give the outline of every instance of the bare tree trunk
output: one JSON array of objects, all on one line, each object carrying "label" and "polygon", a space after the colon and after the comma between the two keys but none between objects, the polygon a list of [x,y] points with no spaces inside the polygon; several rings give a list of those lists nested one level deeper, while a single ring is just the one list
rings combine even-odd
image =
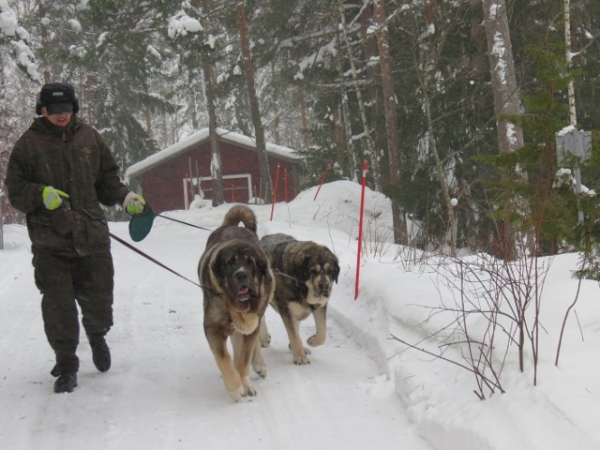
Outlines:
[{"label": "bare tree trunk", "polygon": [[[191,107],[192,111],[189,114],[192,129],[196,130],[200,129],[199,112],[200,107],[198,97],[195,92],[193,88],[189,94],[189,102],[191,103]],[[188,74],[188,82],[191,87],[195,81],[196,73],[189,71]],[[202,71],[202,76],[205,77],[204,68],[204,61],[205,57],[200,51],[199,56],[200,60],[199,63],[201,64],[203,72]],[[206,86],[204,85],[202,91],[204,95],[204,99],[206,102]]]},{"label": "bare tree trunk", "polygon": [[[397,115],[397,100],[394,88],[392,72],[392,62],[386,25],[385,0],[374,0],[374,21],[377,27],[376,35],[379,57],[385,119],[389,165],[389,183],[394,191],[399,190],[400,184],[399,174],[400,170],[399,158],[400,150]],[[406,222],[402,211],[396,199],[392,198],[392,205],[394,236],[394,243],[404,245],[408,243]]]},{"label": "bare tree trunk", "polygon": [[94,101],[92,93],[92,89],[94,86],[95,78],[87,73],[85,83],[79,94],[80,98],[80,113],[81,115],[83,110],[87,115],[87,120],[90,125],[95,126],[96,122],[96,109],[94,105]]},{"label": "bare tree trunk", "polygon": [[144,108],[144,114],[146,125],[146,132],[150,135],[152,135],[152,123],[151,118],[150,109],[148,106]]},{"label": "bare tree trunk", "polygon": [[336,159],[342,170],[342,173],[347,176],[349,173],[344,168],[344,162],[347,158],[345,156],[345,146],[343,126],[343,122],[341,118],[341,108],[337,108],[333,111],[334,133],[334,137],[336,145]]},{"label": "bare tree trunk", "polygon": [[[369,108],[370,117],[375,118],[385,117],[383,97],[381,85],[375,81],[380,78],[380,68],[375,64],[367,64],[365,68],[366,80],[371,80],[366,83],[364,91],[364,99]],[[377,39],[373,39],[371,32],[374,28],[374,7],[367,7],[364,3],[358,17],[360,21],[363,57],[363,61],[379,61],[379,52]],[[383,188],[390,185],[389,175],[390,161],[385,157],[380,157],[378,171],[380,175],[380,182]],[[376,146],[386,135],[386,122],[381,120],[372,120],[371,124],[373,129],[374,140]]]},{"label": "bare tree trunk", "polygon": [[50,83],[52,75],[51,74],[48,62],[46,58],[50,55],[50,46],[48,30],[47,26],[45,25],[46,15],[46,6],[44,2],[38,2],[39,8],[39,17],[41,29],[42,46],[44,50],[43,55],[44,53],[43,67],[44,65],[44,83]]},{"label": "bare tree trunk", "polygon": [[211,165],[210,169],[212,184],[212,206],[218,206],[224,203],[224,196],[222,172],[222,162],[219,143],[219,138],[217,134],[217,120],[212,81],[212,73],[211,66],[207,58],[204,56],[202,61],[205,89],[205,95],[209,118],[209,136],[211,152]]},{"label": "bare tree trunk", "polygon": [[[280,113],[279,109],[276,113],[274,120],[273,127],[273,135],[274,143],[278,145],[281,145],[280,126]],[[275,75],[275,63],[273,60],[271,63],[271,75],[274,79]],[[275,103],[278,104],[278,100],[279,99],[275,98]]]},{"label": "bare tree trunk", "polygon": [[448,184],[444,172],[444,166],[443,162],[440,158],[437,148],[437,144],[433,132],[433,122],[431,114],[431,103],[428,95],[424,93],[424,106],[428,132],[429,147],[434,157],[436,164],[437,177],[440,183],[443,198],[445,203],[448,216],[448,221],[450,229],[450,256],[456,257],[457,253],[457,244],[458,230],[457,219],[454,210]]},{"label": "bare tree trunk", "polygon": [[[515,116],[521,114],[521,106],[515,72],[511,41],[505,0],[483,0],[484,23],[487,36],[487,43],[494,100],[494,105],[497,128],[499,152],[504,153],[512,152],[522,147],[524,143],[522,129],[514,124],[507,121],[506,116],[511,115]],[[516,236],[515,233],[523,233],[524,230],[517,230],[509,221],[505,221],[500,224],[498,236],[498,256],[505,259],[515,259],[518,249],[517,243],[523,236]],[[527,210],[527,204],[522,198],[516,197],[504,205],[507,211],[523,212]]]},{"label": "bare tree trunk", "polygon": [[[423,32],[421,42],[424,58],[420,65],[423,67],[422,86],[424,111],[427,127],[427,138],[429,150],[433,156],[435,161],[437,178],[440,184],[443,198],[446,208],[450,233],[450,256],[455,257],[457,253],[458,225],[447,179],[444,162],[439,155],[431,109],[431,97],[430,93],[435,92],[436,86],[435,74],[437,55],[437,47],[434,41],[435,31],[426,33]],[[423,4],[426,21],[427,30],[436,30],[435,15],[435,0],[425,0]]]},{"label": "bare tree trunk", "polygon": [[504,117],[508,115],[517,115],[521,113],[521,106],[515,72],[511,41],[505,0],[483,0],[484,23],[486,28],[488,53],[490,64],[499,146],[500,153],[511,152],[523,146],[523,133],[519,126],[509,123]]},{"label": "bare tree trunk", "polygon": [[[217,133],[217,118],[212,77],[211,63],[208,55],[200,49],[199,53],[201,60],[205,101],[209,117],[209,139],[211,151],[211,161],[210,170],[212,186],[212,206],[218,206],[224,203],[224,196],[222,172],[222,160],[220,151],[219,140]],[[200,0],[193,0],[191,5],[199,11],[202,6]],[[198,176],[198,192],[201,192],[200,181]],[[193,119],[196,122],[196,113]],[[197,104],[195,96],[193,101]]]},{"label": "bare tree trunk", "polygon": [[[564,0],[564,14],[565,30],[566,60],[570,68],[572,64],[571,33],[570,30],[570,0]],[[575,100],[574,83],[573,79],[570,79],[568,85],[568,97],[570,124],[574,126],[577,125],[577,118]]]},{"label": "bare tree trunk", "polygon": [[346,154],[344,158],[340,161],[343,167],[344,174],[346,174],[353,182],[359,182],[360,179],[359,174],[361,169],[358,162],[352,139],[352,132],[350,122],[350,115],[346,87],[344,83],[344,77],[340,59],[337,57],[336,66],[337,70],[342,81],[341,94],[341,103],[340,107],[341,113],[341,120],[344,138],[345,136],[343,150]]},{"label": "bare tree trunk", "polygon": [[254,71],[250,49],[250,44],[248,27],[244,4],[244,0],[238,0],[236,6],[237,17],[239,26],[242,55],[242,64],[246,81],[251,116],[255,132],[256,148],[259,165],[259,170],[261,177],[261,184],[264,188],[263,193],[266,202],[271,202],[273,191],[273,184],[271,179],[264,132],[260,111],[259,104],[256,92]]},{"label": "bare tree trunk", "polygon": [[302,121],[302,134],[303,138],[302,140],[303,144],[303,149],[306,150],[309,148],[310,144],[308,132],[309,127],[307,114],[306,105],[304,94],[304,90],[301,88],[299,93],[300,97],[301,123]]},{"label": "bare tree trunk", "polygon": [[376,153],[372,137],[371,136],[369,123],[367,119],[366,110],[362,96],[362,92],[358,82],[358,73],[355,60],[347,34],[346,22],[343,7],[340,12],[343,39],[343,43],[346,49],[347,56],[350,64],[352,77],[357,98],[357,102],[360,113],[363,129],[364,141],[367,147],[367,154],[369,155],[371,171],[373,175],[374,188],[377,192],[381,192],[381,182],[379,172],[379,160]]}]

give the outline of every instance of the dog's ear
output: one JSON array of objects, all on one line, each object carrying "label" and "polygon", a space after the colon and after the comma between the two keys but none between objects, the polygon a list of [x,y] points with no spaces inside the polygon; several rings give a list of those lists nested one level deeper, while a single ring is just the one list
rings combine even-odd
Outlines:
[{"label": "dog's ear", "polygon": [[218,268],[220,266],[216,260],[212,262],[211,267],[211,272],[216,275],[217,274],[219,273]]},{"label": "dog's ear", "polygon": [[302,260],[300,266],[300,280],[309,280],[311,275],[311,258],[309,255],[305,254],[302,256]]},{"label": "dog's ear", "polygon": [[217,276],[223,276],[223,259],[220,253],[222,252],[219,252],[216,256],[211,265],[211,271]]},{"label": "dog's ear", "polygon": [[269,284],[273,282],[271,274],[270,265],[267,257],[262,255],[258,255],[258,257],[254,259],[256,267],[261,279],[264,279],[265,283]]},{"label": "dog's ear", "polygon": [[332,277],[335,282],[338,283],[338,279],[340,272],[340,267],[336,256],[335,260],[333,260],[333,272]]}]

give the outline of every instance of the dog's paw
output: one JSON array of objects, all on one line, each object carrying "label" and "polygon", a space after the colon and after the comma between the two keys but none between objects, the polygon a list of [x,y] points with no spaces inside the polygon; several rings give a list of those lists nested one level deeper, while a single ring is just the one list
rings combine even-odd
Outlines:
[{"label": "dog's paw", "polygon": [[228,391],[230,396],[235,402],[239,402],[240,401],[242,396],[245,396],[245,388],[240,384],[237,388],[232,390]]},{"label": "dog's paw", "polygon": [[[304,350],[305,355],[307,355],[311,354],[311,350],[305,347],[303,347],[303,352]],[[289,344],[288,347],[289,350],[293,352],[294,351],[291,344]]]},{"label": "dog's paw", "polygon": [[256,374],[260,376],[261,378],[265,378],[267,375],[267,368],[265,364],[261,364],[253,362],[253,368]]},{"label": "dog's paw", "polygon": [[250,381],[249,377],[242,377],[242,396],[245,397],[253,397],[257,395],[257,392],[253,387]]},{"label": "dog's paw", "polygon": [[250,386],[245,386],[243,396],[246,397],[253,397],[257,395],[257,391],[250,385]]},{"label": "dog's paw", "polygon": [[298,355],[294,356],[294,364],[299,365],[305,365],[310,364],[310,361],[306,355]]},{"label": "dog's paw", "polygon": [[307,339],[307,344],[313,347],[319,346],[324,344],[325,342],[325,338],[317,338],[317,335],[314,335]]},{"label": "dog's paw", "polygon": [[268,334],[265,336],[260,335],[260,343],[262,348],[266,348],[270,347],[271,340],[271,336],[272,335]]}]

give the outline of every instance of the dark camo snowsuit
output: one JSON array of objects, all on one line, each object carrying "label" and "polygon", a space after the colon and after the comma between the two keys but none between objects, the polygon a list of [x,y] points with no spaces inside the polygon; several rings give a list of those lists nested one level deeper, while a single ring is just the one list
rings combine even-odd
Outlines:
[{"label": "dark camo snowsuit", "polygon": [[[77,371],[79,367],[76,351],[79,340],[79,322],[76,301],[81,309],[84,329],[89,335],[105,335],[113,323],[112,307],[113,299],[113,265],[110,250],[110,238],[106,218],[100,204],[111,206],[122,201],[129,190],[120,180],[118,174],[119,169],[108,147],[95,129],[74,116],[65,129],[56,127],[45,118],[37,118],[16,143],[9,160],[5,182],[11,204],[26,215],[27,226],[32,245],[36,284],[42,293],[42,312],[46,336],[56,355],[56,364],[51,373],[55,376],[67,371]],[[58,210],[48,211],[43,204],[42,191],[45,186],[52,186],[69,194],[70,198]]]}]

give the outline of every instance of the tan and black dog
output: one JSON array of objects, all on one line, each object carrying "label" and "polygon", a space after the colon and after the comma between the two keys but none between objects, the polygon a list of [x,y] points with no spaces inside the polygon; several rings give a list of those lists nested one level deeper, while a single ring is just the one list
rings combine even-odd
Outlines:
[{"label": "tan and black dog", "polygon": [[[325,246],[309,241],[299,241],[288,235],[280,233],[264,236],[260,241],[261,246],[268,256],[276,281],[275,295],[270,303],[281,317],[288,335],[294,363],[299,365],[311,363],[307,356],[311,352],[304,347],[299,332],[299,322],[305,319],[312,314],[315,322],[315,334],[307,340],[308,345],[315,347],[323,344],[326,339],[326,316],[327,306],[332,290],[333,282],[337,282],[340,270],[338,259],[334,253]],[[270,339],[264,318],[261,323],[261,344],[266,347],[269,345]]]},{"label": "tan and black dog", "polygon": [[[266,368],[261,353],[261,347],[258,340],[261,319],[274,293],[275,281],[266,255],[260,247],[256,232],[257,227],[256,218],[252,210],[245,206],[235,205],[225,215],[222,225],[211,233],[207,241],[206,248],[200,260],[198,270],[199,278],[204,294],[204,332],[221,374],[226,388],[232,398],[238,402],[242,396],[253,396],[257,394],[250,382],[249,374],[251,362],[256,373],[262,377],[266,376]],[[233,352],[233,359],[228,351],[227,338],[231,337]],[[245,227],[238,226],[241,221]]]}]

